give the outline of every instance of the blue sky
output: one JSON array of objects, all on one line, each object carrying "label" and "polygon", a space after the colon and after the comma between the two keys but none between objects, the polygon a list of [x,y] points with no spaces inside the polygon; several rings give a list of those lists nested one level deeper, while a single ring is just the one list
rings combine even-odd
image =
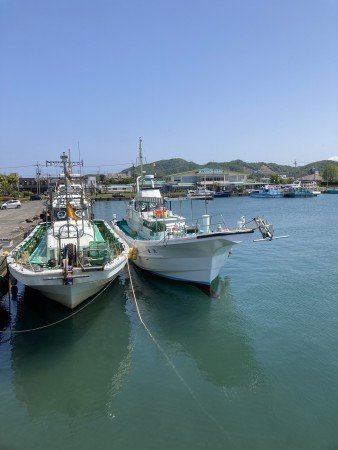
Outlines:
[{"label": "blue sky", "polygon": [[37,163],[41,164],[43,174],[53,170],[45,167],[46,160],[58,160],[62,152],[70,149],[72,158],[84,160],[85,172],[117,172],[137,162],[139,137],[143,138],[143,153],[147,163],[162,159],[180,158],[202,164],[212,161],[221,162],[239,159],[250,162],[260,161],[302,165],[338,155],[338,0],[117,0],[0,0],[0,49],[1,59],[0,82],[0,173],[18,172],[24,176],[34,175]]}]

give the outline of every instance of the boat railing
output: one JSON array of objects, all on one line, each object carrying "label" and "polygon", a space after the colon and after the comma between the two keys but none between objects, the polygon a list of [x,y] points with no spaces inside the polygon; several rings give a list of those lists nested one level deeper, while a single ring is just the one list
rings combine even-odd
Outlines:
[{"label": "boat railing", "polygon": [[[213,232],[219,232],[229,230],[229,228],[226,224],[224,218],[221,214],[213,215],[209,215],[207,214],[194,220],[192,220],[190,226],[185,222],[173,224],[167,227],[167,234],[169,238],[175,237],[179,237],[188,236],[194,234],[203,234]],[[245,229],[246,224],[246,220],[243,215],[237,222],[236,229]]]},{"label": "boat railing", "polygon": [[43,222],[36,227],[31,234],[30,234],[22,241],[21,245],[16,248],[11,254],[14,261],[29,270],[36,271],[41,270],[41,266],[49,262],[44,258],[40,256],[42,249],[45,245],[45,241],[46,231],[50,228],[51,224],[46,222]]},{"label": "boat railing", "polygon": [[190,229],[195,229],[197,233],[219,232],[235,228],[238,229],[244,229],[246,226],[246,219],[243,215],[237,222],[235,226],[228,226],[222,214],[210,215],[207,214],[201,217],[200,217],[193,222]]}]

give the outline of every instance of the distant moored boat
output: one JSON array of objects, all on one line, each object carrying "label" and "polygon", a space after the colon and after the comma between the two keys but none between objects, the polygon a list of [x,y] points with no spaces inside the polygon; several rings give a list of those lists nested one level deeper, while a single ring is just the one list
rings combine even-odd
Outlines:
[{"label": "distant moored boat", "polygon": [[222,197],[230,197],[232,193],[232,191],[230,190],[223,190],[225,191],[214,192],[214,196],[215,198]]},{"label": "distant moored boat", "polygon": [[283,190],[278,186],[271,185],[267,185],[257,190],[254,190],[250,192],[250,196],[254,198],[282,198],[284,195]]}]

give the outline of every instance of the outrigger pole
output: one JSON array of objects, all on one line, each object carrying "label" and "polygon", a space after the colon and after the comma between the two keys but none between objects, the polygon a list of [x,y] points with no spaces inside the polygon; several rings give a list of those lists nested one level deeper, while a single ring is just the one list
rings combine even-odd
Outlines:
[{"label": "outrigger pole", "polygon": [[257,225],[257,227],[261,233],[262,237],[262,239],[258,239],[254,240],[254,242],[265,241],[270,241],[274,239],[288,238],[287,237],[289,236],[282,236],[274,237],[273,232],[273,231],[270,224],[268,224],[266,220],[260,217],[257,217],[253,219]]}]

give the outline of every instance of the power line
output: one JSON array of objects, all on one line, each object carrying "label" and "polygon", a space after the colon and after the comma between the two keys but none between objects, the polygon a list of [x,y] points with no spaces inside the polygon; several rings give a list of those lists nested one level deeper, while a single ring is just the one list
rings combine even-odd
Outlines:
[{"label": "power line", "polygon": [[34,163],[33,165],[17,166],[1,167],[0,166],[0,170],[7,169],[25,168],[30,167],[34,167],[36,166]]},{"label": "power line", "polygon": [[[85,165],[82,167],[110,167],[117,166],[132,165],[132,162],[127,162],[125,163],[114,164],[106,165],[102,164],[98,165]],[[36,167],[38,163],[36,164],[29,165],[11,166],[0,166],[0,170],[11,169],[23,168]]]},{"label": "power line", "polygon": [[119,166],[132,165],[131,161],[126,163],[113,164],[107,165],[102,164],[98,165],[84,165],[84,167],[89,167],[87,168],[94,167],[110,167]]}]

